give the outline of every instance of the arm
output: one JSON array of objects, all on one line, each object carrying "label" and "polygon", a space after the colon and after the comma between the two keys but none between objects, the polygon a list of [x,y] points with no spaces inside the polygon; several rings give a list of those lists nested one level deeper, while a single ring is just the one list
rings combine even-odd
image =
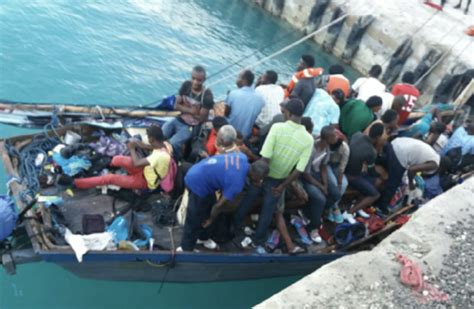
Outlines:
[{"label": "arm", "polygon": [[303,175],[303,179],[309,183],[315,186],[323,191],[324,186],[309,173],[304,173]]},{"label": "arm", "polygon": [[410,188],[412,189],[413,184],[413,180],[416,174],[420,172],[426,172],[435,170],[439,167],[437,163],[433,161],[429,161],[421,164],[410,166],[407,170]]},{"label": "arm", "polygon": [[274,195],[276,195],[276,196],[280,195],[289,184],[295,180],[303,173],[295,169],[284,181],[284,182],[279,185],[279,186],[272,188]]},{"label": "arm", "polygon": [[134,166],[137,167],[143,167],[149,165],[147,158],[139,158],[136,152],[136,143],[134,142],[129,142],[127,145],[130,151],[131,156],[133,163]]},{"label": "arm", "polygon": [[181,95],[177,95],[176,98],[175,110],[179,111],[183,113],[191,114],[195,114],[197,111],[197,109],[196,108],[188,107],[183,104],[183,98]]},{"label": "arm", "polygon": [[223,196],[212,206],[210,217],[201,225],[205,228],[207,228],[215,219],[220,213],[222,209],[222,207],[227,201],[227,199]]},{"label": "arm", "polygon": [[328,187],[328,178],[327,165],[323,164],[321,166],[321,176],[323,188],[322,189],[324,194],[327,195]]},{"label": "arm", "polygon": [[209,113],[209,109],[203,107],[201,108],[200,108],[198,116],[196,117],[199,122],[202,123],[208,120]]},{"label": "arm", "polygon": [[136,141],[136,146],[142,149],[149,150],[153,150],[153,147],[149,144],[145,144],[144,142],[140,141]]}]

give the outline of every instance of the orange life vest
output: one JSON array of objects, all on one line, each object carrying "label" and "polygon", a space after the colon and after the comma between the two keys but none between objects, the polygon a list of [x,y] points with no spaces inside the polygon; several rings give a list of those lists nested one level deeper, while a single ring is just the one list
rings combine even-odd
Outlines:
[{"label": "orange life vest", "polygon": [[294,74],[285,91],[285,98],[289,97],[289,96],[293,90],[297,82],[301,79],[309,78],[313,78],[318,76],[322,74],[324,70],[321,68],[308,68]]}]

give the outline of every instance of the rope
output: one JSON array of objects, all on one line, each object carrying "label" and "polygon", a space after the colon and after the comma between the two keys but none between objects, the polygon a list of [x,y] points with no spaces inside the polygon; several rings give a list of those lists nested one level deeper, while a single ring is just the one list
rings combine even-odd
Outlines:
[{"label": "rope", "polygon": [[[322,27],[314,31],[300,39],[272,54],[244,68],[244,70],[253,68],[277,56],[298,45],[306,41],[326,29],[332,25],[337,23],[345,18],[350,14],[347,13],[329,23]],[[207,86],[208,88],[212,86],[220,83],[230,78],[234,77],[236,73],[235,72],[228,75],[212,83]]]}]

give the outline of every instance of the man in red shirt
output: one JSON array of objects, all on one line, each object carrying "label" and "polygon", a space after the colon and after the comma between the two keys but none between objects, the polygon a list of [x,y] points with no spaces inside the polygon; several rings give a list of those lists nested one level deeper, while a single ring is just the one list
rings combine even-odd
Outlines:
[{"label": "man in red shirt", "polygon": [[205,146],[206,148],[207,153],[211,156],[216,154],[217,150],[216,143],[217,133],[221,127],[228,124],[228,123],[227,119],[223,117],[218,116],[213,119],[212,123],[213,127],[210,132]]},{"label": "man in red shirt", "polygon": [[413,85],[415,82],[415,76],[413,72],[408,71],[403,74],[402,79],[402,83],[394,85],[391,92],[395,96],[405,96],[406,102],[399,114],[399,120],[398,124],[401,125],[407,120],[420,95],[419,90]]}]

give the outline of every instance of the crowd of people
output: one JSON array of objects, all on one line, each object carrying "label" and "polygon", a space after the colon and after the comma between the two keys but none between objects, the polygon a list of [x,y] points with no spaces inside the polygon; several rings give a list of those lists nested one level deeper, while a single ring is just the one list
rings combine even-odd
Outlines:
[{"label": "crowd of people", "polygon": [[[253,245],[258,254],[269,252],[268,240],[273,222],[289,254],[297,254],[305,251],[301,244],[295,243],[288,228],[285,213],[285,192],[294,187],[308,220],[306,227],[311,243],[321,243],[320,229],[323,221],[354,224],[356,217],[369,218],[372,206],[382,216],[390,213],[396,193],[405,181],[410,191],[416,187],[415,177],[423,177],[426,181],[425,195],[432,197],[453,185],[443,177],[473,164],[474,150],[474,121],[468,121],[456,129],[452,127],[436,107],[414,123],[409,117],[421,93],[415,85],[415,74],[409,71],[404,73],[399,83],[388,87],[380,81],[381,65],[374,65],[369,71],[368,76],[359,78],[351,84],[340,65],[332,65],[327,72],[315,66],[315,59],[310,55],[303,55],[291,80],[285,85],[278,84],[278,74],[270,69],[257,79],[251,70],[244,70],[237,76],[236,89],[229,92],[224,102],[215,102],[211,89],[205,87],[206,71],[202,66],[193,67],[189,81],[183,83],[176,97],[175,109],[181,114],[160,126],[148,128],[149,144],[133,141],[127,143],[132,157],[114,157],[112,165],[125,167],[129,175],[110,175],[75,180],[76,187],[83,188],[106,184],[115,184],[127,189],[156,189],[159,183],[167,180],[171,171],[170,161],[193,163],[185,172],[184,181],[188,193],[187,210],[180,250],[193,251],[197,242],[208,241],[212,248],[213,229],[225,204],[237,201],[237,207],[227,228],[235,235],[251,235],[241,246]],[[247,234],[246,223],[254,205],[261,205],[255,231]],[[144,158],[138,158],[136,148],[151,149],[151,154]],[[347,190],[352,190],[354,198],[347,203],[340,203]]]}]

